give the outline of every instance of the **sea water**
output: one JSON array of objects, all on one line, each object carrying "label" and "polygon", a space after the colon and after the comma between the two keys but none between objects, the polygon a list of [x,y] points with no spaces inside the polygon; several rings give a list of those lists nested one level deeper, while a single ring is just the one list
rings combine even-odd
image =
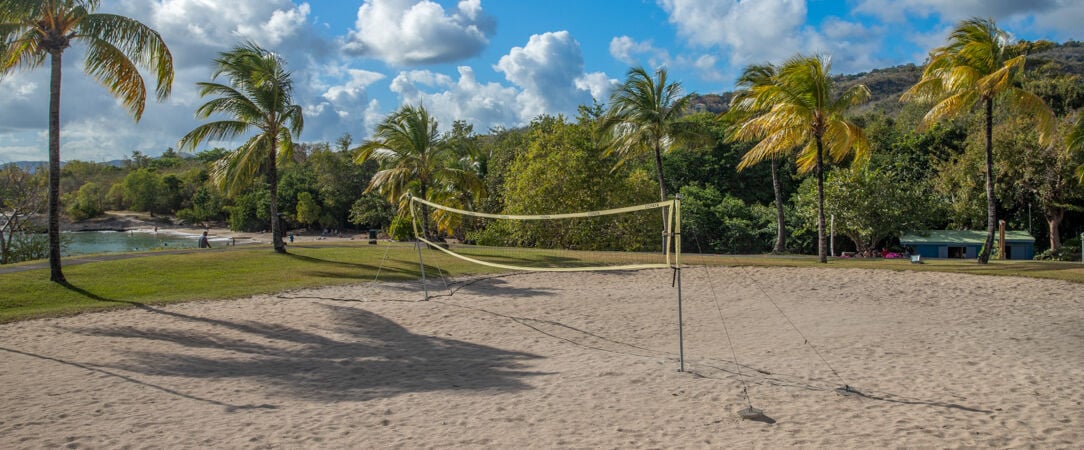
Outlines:
[{"label": "sea water", "polygon": [[185,248],[196,248],[198,243],[198,235],[181,234],[169,232],[137,231],[90,231],[86,232],[65,232],[61,234],[62,248],[62,254],[67,256],[96,253],[136,252],[162,249]]}]

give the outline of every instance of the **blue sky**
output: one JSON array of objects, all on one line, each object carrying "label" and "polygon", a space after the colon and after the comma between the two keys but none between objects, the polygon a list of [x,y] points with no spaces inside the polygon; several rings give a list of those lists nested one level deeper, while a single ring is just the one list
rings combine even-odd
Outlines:
[{"label": "blue sky", "polygon": [[[978,16],[995,18],[1001,27],[1020,39],[1082,40],[1078,25],[1084,22],[1084,3],[1077,0],[650,0],[314,0],[103,0],[99,11],[133,17],[159,31],[174,54],[177,75],[170,100],[149,104],[142,121],[136,125],[107,93],[82,72],[80,46],[66,52],[62,106],[62,160],[103,161],[122,158],[136,151],[157,156],[198,124],[192,113],[201,102],[193,84],[209,79],[215,55],[247,39],[284,56],[295,79],[295,102],[304,106],[306,125],[301,141],[332,141],[349,132],[357,143],[366,138],[381,119],[404,103],[425,104],[444,127],[459,119],[473,123],[476,131],[523,125],[539,114],[575,114],[576,106],[596,98],[603,102],[631,66],[667,67],[673,80],[680,81],[687,91],[705,94],[731,90],[735,76],[747,63],[778,62],[797,53],[832,55],[834,73],[853,73],[905,63],[921,64],[929,50],[942,44],[949,29],[961,19]],[[0,81],[0,162],[46,159],[48,68],[33,71],[13,73]]]}]

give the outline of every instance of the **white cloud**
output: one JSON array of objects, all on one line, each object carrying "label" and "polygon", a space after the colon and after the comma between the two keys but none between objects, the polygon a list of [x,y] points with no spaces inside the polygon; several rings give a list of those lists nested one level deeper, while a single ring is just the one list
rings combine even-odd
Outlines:
[{"label": "white cloud", "polygon": [[500,58],[494,69],[505,74],[505,78],[523,89],[518,96],[518,102],[523,109],[520,117],[528,120],[542,113],[559,113],[572,114],[580,104],[591,104],[591,91],[578,88],[576,80],[584,76],[584,61],[580,45],[566,30],[533,35],[525,47],[513,47],[508,54]]},{"label": "white cloud", "polygon": [[394,65],[405,65],[453,62],[477,55],[489,44],[489,37],[495,30],[495,22],[482,11],[480,0],[464,0],[459,2],[456,9],[448,14],[441,5],[429,0],[367,0],[359,7],[354,30],[350,32],[343,49],[352,54],[373,57]]},{"label": "white cloud", "polygon": [[463,120],[485,129],[497,126],[513,126],[522,123],[516,101],[518,92],[515,88],[503,86],[498,83],[478,83],[472,68],[465,66],[458,67],[459,79],[455,80],[448,76],[427,71],[416,71],[402,72],[391,82],[391,90],[399,95],[402,104],[424,105],[438,121],[443,129],[448,129],[454,120]]},{"label": "white cloud", "polygon": [[601,102],[605,103],[613,89],[617,87],[620,83],[618,79],[610,78],[606,73],[600,72],[592,72],[579,77],[575,80],[575,85],[577,89],[590,92],[592,98],[596,99]]},{"label": "white cloud", "polygon": [[366,70],[354,69],[346,69],[348,80],[343,84],[329,87],[322,96],[322,97],[331,102],[341,102],[349,100],[364,99],[366,95],[366,88],[377,81],[386,77],[383,74]]},{"label": "white cloud", "polygon": [[510,86],[495,82],[481,83],[477,79],[473,68],[465,66],[458,67],[458,79],[427,70],[402,71],[390,82],[390,89],[398,95],[402,104],[424,105],[446,130],[454,120],[463,120],[482,130],[500,126],[507,127],[524,125],[541,114],[562,114],[573,116],[580,104],[591,104],[591,97],[605,99],[618,81],[601,72],[585,73],[582,49],[566,30],[532,36],[524,47],[513,47],[493,68],[504,75]]},{"label": "white cloud", "polygon": [[722,47],[731,50],[731,62],[738,64],[782,59],[792,55],[801,47],[801,38],[795,32],[801,28],[806,19],[806,6],[803,0],[778,0],[744,1],[731,0],[707,2],[696,0],[658,0],[660,5],[670,15],[669,20],[678,28],[678,34],[693,44],[705,47]]}]

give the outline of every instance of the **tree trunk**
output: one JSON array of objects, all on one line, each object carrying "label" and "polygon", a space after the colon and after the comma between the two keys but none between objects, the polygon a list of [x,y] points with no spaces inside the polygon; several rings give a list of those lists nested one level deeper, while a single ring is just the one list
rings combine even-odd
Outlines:
[{"label": "tree trunk", "polygon": [[817,147],[815,170],[817,178],[818,202],[818,255],[820,263],[827,263],[828,246],[826,236],[824,206],[824,178],[823,155],[823,144],[819,135],[816,139]]},{"label": "tree trunk", "polygon": [[62,55],[61,51],[51,52],[50,104],[49,109],[49,138],[48,201],[48,228],[50,275],[50,280],[57,283],[66,283],[66,279],[62,272],[60,240],[59,209],[60,171],[60,105],[61,83]]},{"label": "tree trunk", "polygon": [[286,253],[286,250],[281,231],[282,222],[278,214],[277,192],[278,188],[277,167],[277,138],[272,137],[270,144],[271,148],[269,159],[269,167],[268,174],[269,180],[271,219],[271,227],[273,247],[276,253]]},{"label": "tree trunk", "polygon": [[996,208],[997,202],[994,190],[993,156],[992,151],[992,134],[993,100],[988,98],[985,105],[986,133],[985,149],[986,185],[985,185],[987,197],[988,216],[987,235],[985,243],[978,256],[977,262],[980,264],[987,264],[990,256],[997,224],[997,215]]},{"label": "tree trunk", "polygon": [[[431,242],[429,231],[429,214],[428,205],[422,203],[422,226],[423,224],[422,237],[426,240]],[[427,187],[427,183],[423,180],[420,184],[420,197],[424,200],[428,200],[427,195],[428,188]]]},{"label": "tree trunk", "polygon": [[[661,151],[657,141],[654,148],[655,165],[657,170],[657,179],[659,184],[660,196],[660,202],[665,202],[667,199],[667,194],[664,179],[661,155]],[[660,251],[664,254],[667,250],[667,240],[671,237],[666,234],[670,231],[667,225],[667,211],[665,208],[660,210],[662,211],[662,226],[663,231]]]},{"label": "tree trunk", "polygon": [[786,250],[786,233],[783,199],[782,184],[778,172],[779,162],[777,158],[773,158],[771,162],[771,170],[777,217],[777,235],[773,251],[775,253],[784,253]]},{"label": "tree trunk", "polygon": [[1049,208],[1044,214],[1047,221],[1050,238],[1050,246],[1051,250],[1056,251],[1063,245],[1060,238],[1060,224],[1064,217],[1065,210],[1062,208]]}]

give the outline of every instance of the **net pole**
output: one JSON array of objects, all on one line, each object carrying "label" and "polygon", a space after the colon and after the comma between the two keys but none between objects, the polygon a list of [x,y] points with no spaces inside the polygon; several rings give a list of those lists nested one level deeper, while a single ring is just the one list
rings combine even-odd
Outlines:
[{"label": "net pole", "polygon": [[415,242],[418,255],[422,282],[424,295],[423,301],[427,301],[429,296],[428,291],[425,268],[422,257],[421,241],[416,240]]},{"label": "net pole", "polygon": [[673,218],[671,222],[672,231],[672,235],[674,242],[674,259],[676,275],[677,293],[678,320],[679,324],[679,372],[684,372],[685,367],[684,360],[683,317],[683,309],[682,286],[680,260],[680,241],[681,237],[680,230],[680,202],[682,197],[679,193],[675,198],[673,206]]},{"label": "net pole", "polygon": [[682,291],[681,268],[675,268],[677,276],[677,290],[678,310],[679,332],[679,372],[684,372],[685,365],[684,363],[683,330],[682,305]]},{"label": "net pole", "polygon": [[421,248],[422,243],[419,236],[416,217],[414,211],[414,196],[408,193],[408,205],[412,219],[412,226],[414,233],[416,250],[418,254],[420,271],[424,295],[423,301],[427,301],[429,296],[424,263]]}]

